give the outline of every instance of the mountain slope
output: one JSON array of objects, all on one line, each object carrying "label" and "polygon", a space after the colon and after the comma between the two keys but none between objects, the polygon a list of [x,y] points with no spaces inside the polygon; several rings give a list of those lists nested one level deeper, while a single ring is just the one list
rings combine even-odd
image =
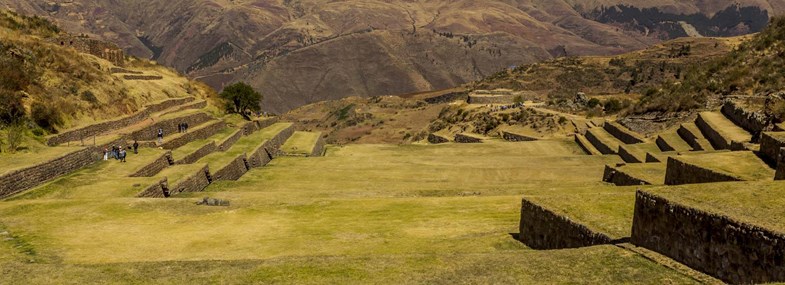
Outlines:
[{"label": "mountain slope", "polygon": [[[7,7],[56,19],[66,30],[86,33],[115,42],[131,54],[156,60],[218,88],[229,82],[241,80],[249,82],[265,94],[264,105],[266,110],[280,112],[314,101],[351,96],[366,96],[403,93],[445,88],[485,77],[509,66],[525,64],[565,55],[606,55],[641,49],[663,40],[685,35],[693,26],[697,32],[717,31],[713,35],[727,36],[755,32],[768,20],[768,13],[777,14],[784,10],[782,1],[702,1],[685,4],[681,1],[547,1],[543,0],[493,1],[461,0],[457,1],[291,0],[281,1],[225,0],[126,1],[96,0],[82,1],[0,0]],[[646,22],[653,14],[658,17],[656,22]],[[637,8],[657,7],[663,9],[641,10]]]}]

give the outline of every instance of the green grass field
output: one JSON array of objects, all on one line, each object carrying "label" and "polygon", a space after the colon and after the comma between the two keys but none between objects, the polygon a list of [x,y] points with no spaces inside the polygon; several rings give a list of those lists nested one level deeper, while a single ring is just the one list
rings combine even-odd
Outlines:
[{"label": "green grass field", "polygon": [[679,160],[695,165],[720,172],[746,181],[773,180],[775,174],[775,170],[771,168],[756,155],[751,152],[744,151],[742,152],[723,152],[709,153],[687,154],[674,157]]},{"label": "green grass field", "polygon": [[[326,157],[277,157],[266,167],[252,169],[238,181],[218,181],[201,193],[184,193],[173,199],[133,199],[135,178],[121,177],[132,173],[137,164],[154,159],[160,152],[143,153],[122,169],[112,160],[61,178],[0,205],[0,233],[13,238],[0,240],[0,264],[5,279],[17,283],[273,283],[301,284],[326,283],[360,284],[455,283],[519,283],[690,284],[694,280],[625,249],[609,246],[550,251],[533,251],[512,237],[518,231],[521,196],[532,197],[602,232],[621,237],[629,232],[633,188],[616,188],[600,182],[604,165],[622,162],[617,156],[587,156],[572,142],[559,140],[516,143],[492,141],[483,144],[403,145],[353,145],[327,148]],[[289,125],[280,123],[242,139],[225,155],[254,147]],[[155,178],[139,178],[139,182],[153,183],[165,175],[175,180],[204,166],[200,163],[166,169]],[[230,200],[230,207],[199,206],[194,203],[204,196]]]},{"label": "green grass field", "polygon": [[300,131],[294,133],[290,139],[281,147],[281,150],[288,154],[301,155],[309,155],[312,151],[322,133],[304,132],[298,132]]}]

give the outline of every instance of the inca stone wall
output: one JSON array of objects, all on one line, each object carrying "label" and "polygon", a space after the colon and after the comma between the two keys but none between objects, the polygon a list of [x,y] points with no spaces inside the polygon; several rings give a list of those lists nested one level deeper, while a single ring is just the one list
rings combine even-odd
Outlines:
[{"label": "inca stone wall", "polygon": [[236,157],[233,161],[224,167],[213,174],[213,181],[224,180],[237,180],[243,176],[248,170],[247,158],[246,154],[241,154]]},{"label": "inca stone wall", "polygon": [[568,218],[558,215],[523,198],[522,202],[519,240],[534,249],[552,249],[575,248],[611,243],[612,239],[604,234],[596,233],[584,226],[569,220]]},{"label": "inca stone wall", "polygon": [[614,184],[618,186],[632,186],[647,185],[651,185],[652,183],[632,176],[626,173],[608,165],[606,165],[604,171],[603,177],[603,181]]},{"label": "inca stone wall", "polygon": [[183,179],[174,185],[169,187],[170,197],[184,192],[200,192],[204,190],[210,183],[208,177],[210,177],[209,167],[206,165],[195,173]]},{"label": "inca stone wall", "polygon": [[429,134],[428,138],[428,142],[432,144],[440,144],[449,142],[449,139],[446,138],[436,134],[431,133],[433,134]]},{"label": "inca stone wall", "polygon": [[469,95],[467,102],[470,104],[514,104],[514,96],[510,95]]},{"label": "inca stone wall", "polygon": [[539,139],[531,137],[517,134],[505,131],[502,131],[502,138],[508,141],[515,142],[521,142],[536,141]]},{"label": "inca stone wall", "polygon": [[310,157],[314,157],[323,156],[325,152],[325,147],[326,143],[323,136],[320,133],[320,135],[316,142],[312,151],[309,155]]},{"label": "inca stone wall", "polygon": [[178,124],[185,123],[189,124],[189,132],[201,124],[214,119],[209,114],[200,112],[185,116],[163,120],[155,123],[143,129],[134,132],[128,135],[129,139],[143,141],[152,141],[157,139],[157,133],[159,129],[163,129],[164,133],[164,139],[175,134],[178,134]]},{"label": "inca stone wall", "polygon": [[779,156],[781,148],[785,146],[785,133],[762,133],[760,140],[760,152],[767,161],[772,163],[776,161]]},{"label": "inca stone wall", "polygon": [[118,66],[124,66],[125,56],[123,50],[117,46],[110,43],[79,36],[66,35],[53,39],[52,41],[62,46],[71,47],[75,48],[79,52],[90,54],[109,61]]},{"label": "inca stone wall", "polygon": [[726,282],[738,284],[781,282],[785,280],[785,236],[765,229],[735,221],[725,216],[709,213],[674,203],[663,198],[645,192],[637,191],[631,241],[635,245],[644,247],[667,256],[690,267],[716,277]]},{"label": "inca stone wall", "polygon": [[218,148],[214,141],[205,145],[182,158],[176,160],[175,164],[191,164],[196,162],[203,157],[208,155],[218,150]]},{"label": "inca stone wall", "polygon": [[164,136],[164,143],[160,146],[166,149],[175,149],[180,147],[193,141],[201,139],[206,139],[210,137],[219,132],[226,127],[225,121],[217,121],[215,122],[203,127],[195,129],[190,129],[190,126],[188,132],[181,135],[168,140]]},{"label": "inca stone wall", "polygon": [[590,131],[587,131],[585,136],[588,141],[599,151],[603,154],[607,155],[608,154],[616,154],[617,150],[612,149],[612,148],[604,143],[598,138]]},{"label": "inca stone wall", "polygon": [[457,143],[482,143],[482,139],[467,135],[461,134],[456,134],[454,140]]},{"label": "inca stone wall", "polygon": [[172,151],[167,151],[154,161],[138,170],[139,171],[129,176],[134,177],[152,177],[154,176],[164,169],[170,166],[172,161]]},{"label": "inca stone wall", "polygon": [[785,180],[785,147],[780,149],[780,151],[778,155],[777,163],[777,167],[775,175],[775,180]]},{"label": "inca stone wall", "polygon": [[255,168],[264,166],[268,164],[273,158],[272,153],[270,153],[268,149],[265,148],[265,144],[262,144],[252,151],[252,153],[248,156],[247,160],[249,168]]},{"label": "inca stone wall", "polygon": [[618,154],[625,162],[630,163],[643,163],[644,161],[640,158],[637,157],[630,152],[624,145],[620,145],[619,147]]},{"label": "inca stone wall", "polygon": [[698,137],[698,134],[695,134],[683,125],[681,125],[677,132],[680,136],[683,139],[696,151],[700,151],[704,150],[698,141],[698,140],[702,139]]},{"label": "inca stone wall", "polygon": [[207,107],[207,101],[202,100],[200,101],[184,105],[167,112],[163,113],[162,116],[187,110],[194,109],[203,109]]},{"label": "inca stone wall", "polygon": [[615,122],[609,122],[604,124],[603,128],[609,133],[621,141],[627,144],[636,144],[644,142],[643,138]]},{"label": "inca stone wall", "polygon": [[681,161],[672,157],[668,157],[665,179],[665,184],[668,185],[694,184],[699,183],[725,182],[732,181],[740,181],[741,179],[732,176],[707,169]]},{"label": "inca stone wall", "polygon": [[659,149],[663,151],[664,152],[672,151],[676,151],[676,150],[673,146],[669,145],[665,139],[661,136],[658,136],[655,142]]},{"label": "inca stone wall", "polygon": [[753,142],[755,142],[761,133],[770,128],[770,118],[762,112],[749,111],[732,101],[726,101],[723,105],[721,111],[722,113],[736,124],[749,132],[753,135]]},{"label": "inca stone wall", "polygon": [[147,75],[125,74],[127,75],[123,75],[123,79],[128,80],[140,80],[144,81],[159,80],[163,79],[163,76],[159,75]]},{"label": "inca stone wall", "polygon": [[426,103],[431,104],[437,104],[448,103],[460,100],[460,101],[464,101],[468,100],[468,92],[453,92],[446,94],[437,96],[423,99]]},{"label": "inca stone wall", "polygon": [[705,137],[711,142],[712,146],[716,149],[741,150],[745,150],[743,142],[739,142],[727,139],[721,135],[718,131],[713,128],[699,115],[695,123],[702,132]]},{"label": "inca stone wall", "polygon": [[40,185],[46,182],[54,179],[60,176],[77,170],[100,161],[103,153],[102,149],[98,147],[89,147],[74,152],[68,153],[49,161],[22,169],[13,171],[0,176],[0,198],[4,198]]},{"label": "inca stone wall", "polygon": [[188,103],[195,99],[192,97],[186,97],[166,100],[160,103],[149,105],[140,111],[134,114],[116,120],[108,121],[76,129],[65,131],[57,135],[50,137],[47,141],[47,145],[54,146],[68,142],[72,142],[90,138],[95,135],[99,135],[117,129],[121,129],[139,122],[147,118],[150,114],[159,112],[172,107]]},{"label": "inca stone wall", "polygon": [[226,151],[243,136],[244,130],[240,129],[235,132],[229,137],[224,140],[219,144],[218,145],[218,149],[221,151]]},{"label": "inca stone wall", "polygon": [[147,188],[138,194],[137,195],[138,198],[164,198],[169,196],[168,187],[168,178],[165,177],[161,180],[151,185]]}]

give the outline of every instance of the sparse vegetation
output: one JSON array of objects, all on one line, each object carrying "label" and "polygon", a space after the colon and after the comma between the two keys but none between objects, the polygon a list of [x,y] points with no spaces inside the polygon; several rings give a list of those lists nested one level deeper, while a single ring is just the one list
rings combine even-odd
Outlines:
[{"label": "sparse vegetation", "polygon": [[242,82],[239,82],[225,87],[223,91],[219,95],[226,103],[226,110],[230,113],[239,114],[249,119],[249,112],[259,112],[261,109],[261,105],[262,95],[247,84]]},{"label": "sparse vegetation", "polygon": [[46,103],[36,102],[31,105],[31,119],[39,126],[45,129],[50,132],[57,132],[56,127],[62,125],[63,121],[61,113],[50,103]]}]

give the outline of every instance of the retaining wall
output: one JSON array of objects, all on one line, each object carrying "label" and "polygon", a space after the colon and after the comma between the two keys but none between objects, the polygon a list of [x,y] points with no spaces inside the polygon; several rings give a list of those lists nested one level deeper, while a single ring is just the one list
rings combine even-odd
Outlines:
[{"label": "retaining wall", "polygon": [[4,198],[40,185],[46,182],[54,179],[62,175],[67,174],[97,162],[101,160],[103,153],[102,147],[89,147],[74,152],[68,153],[46,162],[14,171],[8,173],[0,176],[0,198]]},{"label": "retaining wall", "polygon": [[454,140],[457,143],[482,143],[482,139],[471,136],[466,135],[462,134],[456,134]]},{"label": "retaining wall", "polygon": [[449,139],[446,138],[432,133],[433,134],[429,134],[428,138],[428,142],[432,144],[440,144],[449,142]]},{"label": "retaining wall", "polygon": [[521,210],[520,233],[519,240],[534,249],[558,249],[583,247],[611,243],[612,239],[606,235],[594,232],[583,225],[574,222],[549,210],[523,199]]},{"label": "retaining wall", "polygon": [[777,162],[777,167],[775,175],[775,180],[785,180],[785,148],[781,148],[779,154],[779,156]]},{"label": "retaining wall", "polygon": [[723,136],[703,119],[702,116],[698,116],[696,120],[696,124],[703,134],[711,143],[714,148],[720,150],[724,149],[737,151],[738,150],[746,150],[746,147],[744,146],[744,142],[740,142],[728,139]]},{"label": "retaining wall", "polygon": [[589,131],[586,132],[585,138],[599,151],[603,154],[616,154],[618,150],[614,150],[609,146],[604,143],[589,130]]},{"label": "retaining wall", "polygon": [[325,152],[325,147],[326,143],[323,136],[320,133],[319,137],[316,142],[312,151],[309,156],[311,157],[315,157],[322,156]]},{"label": "retaining wall", "polygon": [[200,192],[204,190],[210,183],[208,178],[210,175],[209,168],[206,164],[204,167],[200,169],[195,173],[184,179],[174,185],[169,187],[170,197],[184,192]]},{"label": "retaining wall", "polygon": [[454,92],[450,93],[428,98],[422,100],[429,104],[434,104],[449,103],[460,100],[464,101],[468,100],[468,92]]},{"label": "retaining wall", "polygon": [[651,183],[642,179],[636,178],[613,167],[606,165],[604,171],[603,177],[603,181],[619,186],[632,186],[647,185],[651,185]]},{"label": "retaining wall", "polygon": [[604,129],[609,133],[621,141],[627,144],[634,144],[643,143],[644,139],[638,135],[629,130],[615,122],[609,122],[604,125]]},{"label": "retaining wall", "polygon": [[683,162],[672,157],[668,157],[665,179],[665,185],[697,184],[698,183],[726,182],[731,181],[741,181],[741,179],[725,174]]},{"label": "retaining wall", "polygon": [[137,195],[138,198],[165,198],[169,196],[168,187],[168,178],[165,177],[161,180],[153,184],[138,194]]},{"label": "retaining wall", "polygon": [[152,177],[154,176],[164,169],[170,166],[172,161],[172,151],[167,151],[153,162],[143,167],[129,177]]},{"label": "retaining wall", "polygon": [[127,75],[123,75],[123,79],[128,80],[143,80],[148,81],[155,80],[159,80],[163,79],[163,76],[159,75],[143,75],[129,74],[125,74]]},{"label": "retaining wall", "polygon": [[513,104],[514,102],[515,96],[511,95],[487,95],[481,96],[469,95],[467,102],[470,104]]},{"label": "retaining wall", "polygon": [[723,105],[721,111],[724,115],[736,124],[751,133],[753,137],[753,142],[756,142],[762,132],[770,128],[771,119],[762,112],[749,111],[732,101],[726,101]]},{"label": "retaining wall", "polygon": [[244,130],[240,129],[235,132],[229,137],[223,140],[223,141],[218,144],[218,149],[221,151],[226,151],[243,136]]},{"label": "retaining wall", "polygon": [[182,106],[162,114],[162,116],[187,110],[194,109],[203,109],[207,107],[208,102],[204,100]]},{"label": "retaining wall", "polygon": [[694,131],[689,130],[685,125],[681,125],[677,132],[681,138],[685,140],[695,151],[700,151],[705,150],[700,144],[698,141],[703,138],[697,136],[699,135],[692,132]]},{"label": "retaining wall", "polygon": [[157,140],[157,134],[159,129],[162,129],[164,133],[164,139],[179,133],[178,130],[178,125],[182,123],[187,123],[190,129],[196,128],[197,126],[213,119],[209,114],[200,112],[185,116],[163,120],[155,123],[140,130],[135,131],[128,135],[129,139],[143,141],[150,141]]},{"label": "retaining wall", "polygon": [[180,147],[193,141],[201,139],[206,139],[210,137],[219,132],[226,127],[225,121],[218,121],[214,123],[200,128],[191,130],[179,136],[177,136],[167,141],[165,136],[164,139],[164,143],[160,146],[165,149],[175,149]]},{"label": "retaining wall", "polygon": [[273,154],[266,148],[264,143],[255,149],[250,154],[247,159],[249,169],[250,168],[255,168],[264,166],[268,164],[273,158]]},{"label": "retaining wall", "polygon": [[515,142],[537,141],[539,139],[531,137],[512,133],[503,130],[502,134],[502,138],[508,141]]},{"label": "retaining wall", "polygon": [[785,236],[759,227],[735,221],[728,217],[706,212],[674,203],[652,194],[637,191],[631,240],[633,244],[658,252],[690,267],[711,275],[729,283],[740,284],[779,282],[785,282]]},{"label": "retaining wall", "polygon": [[227,165],[213,174],[213,181],[224,180],[237,180],[248,171],[247,157],[246,154],[241,154],[235,158],[232,162]]},{"label": "retaining wall", "polygon": [[124,128],[139,122],[147,118],[150,114],[159,112],[172,107],[188,103],[193,101],[194,97],[187,97],[185,98],[179,98],[171,99],[155,104],[149,105],[138,112],[128,116],[115,120],[103,122],[75,129],[64,131],[57,135],[50,137],[47,141],[47,145],[52,146],[73,141],[77,141],[108,132],[112,130]]},{"label": "retaining wall", "polygon": [[581,135],[579,134],[575,134],[574,139],[576,143],[586,154],[591,155],[602,155],[602,153],[595,149],[593,145]]},{"label": "retaining wall", "polygon": [[180,159],[176,160],[175,164],[191,164],[196,162],[203,157],[214,152],[218,149],[214,141],[205,145],[191,153]]},{"label": "retaining wall", "polygon": [[643,163],[645,159],[646,158],[639,158],[632,154],[624,145],[620,145],[619,147],[618,154],[625,162],[630,163]]},{"label": "retaining wall", "polygon": [[673,146],[669,145],[665,139],[661,136],[658,136],[655,142],[659,149],[664,152],[672,151],[676,151],[676,150]]},{"label": "retaining wall", "polygon": [[774,164],[779,156],[781,148],[785,146],[785,136],[778,137],[773,135],[775,133],[762,133],[760,140],[760,152],[766,161]]}]

